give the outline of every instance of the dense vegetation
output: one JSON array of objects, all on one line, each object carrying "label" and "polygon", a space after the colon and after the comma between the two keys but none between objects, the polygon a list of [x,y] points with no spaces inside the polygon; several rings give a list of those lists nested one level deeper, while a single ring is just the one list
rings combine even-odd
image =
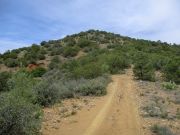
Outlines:
[{"label": "dense vegetation", "polygon": [[[40,45],[33,44],[31,47],[26,47],[6,52],[0,55],[0,61],[8,67],[25,67],[29,64],[38,64],[39,61],[45,60],[50,57],[52,60],[51,64],[49,65],[49,69],[60,68],[60,64],[58,65],[58,61],[67,62],[68,60],[73,60],[74,56],[78,55],[78,51],[82,51],[88,54],[89,58],[86,59],[86,61],[90,60],[90,64],[88,65],[81,62],[77,59],[79,67],[74,69],[74,75],[79,77],[87,71],[80,71],[86,69],[90,71],[91,67],[95,65],[97,71],[115,73],[120,69],[127,68],[129,63],[134,65],[134,72],[137,79],[141,79],[146,80],[155,81],[154,74],[156,71],[160,71],[163,73],[165,81],[172,81],[176,83],[180,83],[180,75],[179,70],[180,60],[179,56],[180,52],[180,47],[177,45],[172,45],[159,41],[157,42],[145,40],[133,39],[128,37],[124,37],[120,35],[106,32],[102,31],[89,30],[89,31],[80,33],[65,37],[64,39],[58,40],[43,41]],[[98,64],[102,65],[105,71],[101,70]],[[64,57],[63,61],[60,58],[59,61],[56,56]],[[97,62],[93,62],[93,58],[95,61],[97,57]],[[96,74],[100,75],[102,74],[98,72],[94,74]],[[53,59],[54,55],[56,58]],[[104,59],[103,55],[106,57]],[[91,75],[86,75],[89,77]]]},{"label": "dense vegetation", "polygon": [[[10,68],[19,67],[19,71],[15,73],[4,72],[0,73],[0,127],[0,134],[19,135],[19,134],[26,135],[37,134],[40,128],[41,118],[42,117],[41,108],[45,106],[50,106],[65,98],[69,98],[81,96],[89,96],[94,95],[98,96],[106,94],[106,90],[105,89],[109,81],[108,74],[112,74],[123,73],[125,69],[132,67],[134,72],[135,78],[138,79],[152,81],[156,81],[155,75],[157,71],[162,73],[164,81],[170,81],[173,83],[180,84],[180,46],[176,45],[171,45],[167,43],[157,42],[145,40],[134,39],[115,34],[102,31],[89,30],[89,31],[65,37],[64,39],[58,40],[43,41],[40,45],[33,44],[31,47],[26,47],[6,52],[0,55],[0,63],[5,65]],[[35,69],[27,68],[31,64],[37,66]],[[4,112],[8,112],[5,116]],[[81,56],[82,51],[84,55]]]},{"label": "dense vegetation", "polygon": [[0,92],[4,91],[8,91],[9,90],[8,85],[8,80],[10,79],[11,75],[11,73],[5,72],[1,72],[0,75]]}]

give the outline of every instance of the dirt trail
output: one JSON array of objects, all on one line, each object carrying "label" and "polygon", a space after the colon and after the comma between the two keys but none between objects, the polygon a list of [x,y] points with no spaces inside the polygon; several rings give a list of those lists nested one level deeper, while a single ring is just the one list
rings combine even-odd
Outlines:
[{"label": "dirt trail", "polygon": [[[108,93],[106,96],[99,98],[94,102],[95,106],[89,110],[85,109],[83,109],[75,115],[70,118],[72,120],[66,120],[66,122],[62,123],[61,124],[59,129],[52,132],[46,133],[46,135],[142,135],[141,130],[140,118],[138,112],[138,107],[136,103],[136,92],[135,90],[136,86],[132,76],[132,72],[133,71],[129,70],[126,74],[122,75],[116,75],[112,76],[112,78],[113,82],[109,84],[108,89]],[[72,121],[76,121],[77,122],[72,122]]]},{"label": "dirt trail", "polygon": [[127,73],[130,75],[124,74],[126,75],[113,76],[114,86],[112,89],[115,92],[111,93],[114,94],[112,99],[110,107],[106,110],[108,111],[106,116],[102,123],[99,126],[98,130],[94,130],[94,133],[86,135],[141,135],[141,127],[140,122],[141,124],[140,118],[138,112],[138,108],[135,97],[136,96],[135,92],[135,85],[132,78],[132,72],[130,71]]},{"label": "dirt trail", "polygon": [[[91,130],[86,132],[85,135],[142,135],[141,131],[140,118],[138,112],[138,108],[135,97],[136,96],[135,92],[135,86],[134,82],[132,78],[132,71],[129,70],[126,75],[120,75],[114,76],[112,77],[114,82],[112,83],[114,83],[111,88],[112,92],[113,90],[111,97],[113,96],[113,98],[109,98],[110,101],[107,101],[104,107],[94,121],[92,125],[92,129]],[[97,121],[101,122],[102,120],[102,123],[95,122]],[[111,102],[110,104],[108,103]]]}]

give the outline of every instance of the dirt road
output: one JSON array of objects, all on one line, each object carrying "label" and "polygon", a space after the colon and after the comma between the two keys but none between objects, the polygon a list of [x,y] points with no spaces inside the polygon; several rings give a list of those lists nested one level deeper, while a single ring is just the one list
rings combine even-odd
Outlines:
[{"label": "dirt road", "polygon": [[[61,123],[60,128],[57,130],[52,131],[48,133],[48,132],[45,134],[50,135],[104,135],[142,135],[141,130],[141,125],[140,118],[138,112],[138,108],[135,97],[136,93],[135,88],[136,86],[132,78],[132,72],[130,69],[126,74],[122,75],[116,75],[112,76],[112,78],[113,82],[109,84],[108,89],[108,93],[106,96],[99,98],[93,102],[95,105],[91,110],[83,109],[76,115],[69,118],[72,120],[66,120],[66,122]],[[72,121],[76,121],[77,122],[72,122]]]}]

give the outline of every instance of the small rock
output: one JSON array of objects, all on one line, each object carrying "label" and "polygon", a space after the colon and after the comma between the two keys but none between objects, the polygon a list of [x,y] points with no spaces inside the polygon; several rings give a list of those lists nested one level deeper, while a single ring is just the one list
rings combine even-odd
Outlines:
[{"label": "small rock", "polygon": [[59,128],[57,125],[53,125],[52,128],[56,129],[60,129]]}]

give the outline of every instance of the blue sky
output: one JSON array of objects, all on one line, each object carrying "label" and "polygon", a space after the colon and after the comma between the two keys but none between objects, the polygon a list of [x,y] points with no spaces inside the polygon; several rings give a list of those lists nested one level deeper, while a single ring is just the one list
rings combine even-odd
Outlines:
[{"label": "blue sky", "polygon": [[44,40],[58,39],[63,37],[66,35],[88,30],[89,29],[95,29],[104,30],[128,36],[139,38],[154,40],[160,40],[173,43],[180,43],[180,0],[0,0],[0,52],[3,52],[9,49],[12,49],[30,45],[33,43],[38,43]]}]

